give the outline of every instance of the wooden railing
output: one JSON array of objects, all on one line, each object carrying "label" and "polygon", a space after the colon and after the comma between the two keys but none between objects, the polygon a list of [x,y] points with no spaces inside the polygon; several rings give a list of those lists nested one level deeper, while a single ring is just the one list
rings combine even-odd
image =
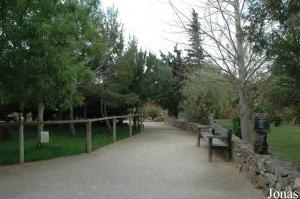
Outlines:
[{"label": "wooden railing", "polygon": [[24,163],[24,126],[31,126],[46,125],[67,124],[85,123],[86,125],[86,152],[88,153],[92,152],[92,123],[95,122],[110,120],[113,120],[113,143],[115,143],[117,134],[116,131],[116,123],[117,119],[126,119],[126,117],[129,121],[129,135],[131,138],[132,134],[133,118],[137,116],[137,125],[141,132],[143,131],[143,115],[141,114],[131,114],[129,115],[119,116],[115,116],[100,118],[87,119],[79,120],[72,120],[50,121],[42,121],[22,122],[24,121],[18,122],[0,122],[0,127],[17,126],[19,129],[18,133],[19,135],[19,163],[22,164]]}]

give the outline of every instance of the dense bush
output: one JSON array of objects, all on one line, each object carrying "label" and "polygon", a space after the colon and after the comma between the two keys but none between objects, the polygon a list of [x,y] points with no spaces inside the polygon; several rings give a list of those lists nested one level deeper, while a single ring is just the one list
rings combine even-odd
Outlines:
[{"label": "dense bush", "polygon": [[147,118],[148,118],[152,120],[161,116],[163,111],[161,108],[157,107],[146,107],[148,108],[144,108],[143,113],[146,119]]},{"label": "dense bush", "polygon": [[282,118],[279,116],[274,116],[272,120],[275,126],[276,127],[280,126],[282,123]]},{"label": "dense bush", "polygon": [[182,106],[188,114],[190,121],[198,122],[202,124],[209,124],[211,118],[221,118],[224,112],[235,97],[232,85],[231,85],[225,81],[225,78],[220,71],[210,66],[206,66],[199,70],[195,71],[191,74],[189,74],[189,77],[184,86],[182,91],[184,99]]},{"label": "dense bush", "polygon": [[238,113],[234,115],[232,119],[233,125],[233,134],[239,137],[241,137],[241,131],[240,116]]}]

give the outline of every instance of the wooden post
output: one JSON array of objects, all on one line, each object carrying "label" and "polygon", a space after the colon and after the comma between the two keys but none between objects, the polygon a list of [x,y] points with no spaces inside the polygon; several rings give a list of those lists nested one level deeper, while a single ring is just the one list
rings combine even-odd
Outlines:
[{"label": "wooden post", "polygon": [[19,163],[22,164],[24,163],[24,124],[22,123],[20,123],[19,128]]},{"label": "wooden post", "polygon": [[130,114],[129,119],[129,134],[131,138],[132,135],[132,117]]},{"label": "wooden post", "polygon": [[91,121],[88,121],[86,124],[86,151],[87,153],[91,153],[92,151],[92,125]]},{"label": "wooden post", "polygon": [[133,128],[136,129],[137,127],[137,123],[136,125],[137,120],[136,122],[136,116],[133,116]]},{"label": "wooden post", "polygon": [[141,132],[145,131],[144,130],[143,117],[143,113],[141,116]]},{"label": "wooden post", "polygon": [[209,142],[208,143],[209,152],[208,156],[209,162],[212,162],[212,139],[214,138],[210,137],[208,139]]},{"label": "wooden post", "polygon": [[141,127],[140,122],[140,116],[138,114],[137,119],[137,129],[140,130],[140,125]]},{"label": "wooden post", "polygon": [[198,132],[197,141],[197,146],[200,147],[201,131],[199,128]]},{"label": "wooden post", "polygon": [[113,121],[113,143],[117,142],[116,141],[116,119],[114,116]]}]

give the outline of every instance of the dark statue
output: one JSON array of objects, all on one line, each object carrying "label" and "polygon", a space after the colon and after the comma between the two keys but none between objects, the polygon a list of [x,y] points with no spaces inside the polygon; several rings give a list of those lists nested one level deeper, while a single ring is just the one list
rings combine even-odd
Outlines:
[{"label": "dark statue", "polygon": [[256,132],[256,139],[254,145],[254,152],[258,154],[268,154],[267,134],[269,132],[270,126],[270,118],[268,114],[266,113],[256,113],[255,116],[255,123],[254,127]]}]

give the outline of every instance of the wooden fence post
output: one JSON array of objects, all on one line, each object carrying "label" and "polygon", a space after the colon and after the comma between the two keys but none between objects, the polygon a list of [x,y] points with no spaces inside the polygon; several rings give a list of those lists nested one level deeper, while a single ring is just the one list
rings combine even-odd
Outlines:
[{"label": "wooden fence post", "polygon": [[141,114],[141,132],[145,131],[144,130],[143,118],[143,114]]},{"label": "wooden fence post", "polygon": [[208,143],[208,147],[209,151],[208,156],[209,162],[212,162],[212,149],[213,151],[212,146],[212,139],[214,138],[210,137],[209,138]]},{"label": "wooden fence post", "polygon": [[129,134],[131,138],[132,135],[132,117],[130,114],[129,119]]},{"label": "wooden fence post", "polygon": [[136,118],[136,116],[133,116],[133,128],[136,129],[137,128],[137,124],[135,123],[137,123]]},{"label": "wooden fence post", "polygon": [[21,122],[19,126],[19,163],[22,164],[24,163],[24,124]]},{"label": "wooden fence post", "polygon": [[91,153],[92,151],[92,125],[91,121],[88,121],[86,124],[86,151],[87,153]]},{"label": "wooden fence post", "polygon": [[116,141],[116,119],[114,116],[113,121],[113,143],[117,142]]}]

